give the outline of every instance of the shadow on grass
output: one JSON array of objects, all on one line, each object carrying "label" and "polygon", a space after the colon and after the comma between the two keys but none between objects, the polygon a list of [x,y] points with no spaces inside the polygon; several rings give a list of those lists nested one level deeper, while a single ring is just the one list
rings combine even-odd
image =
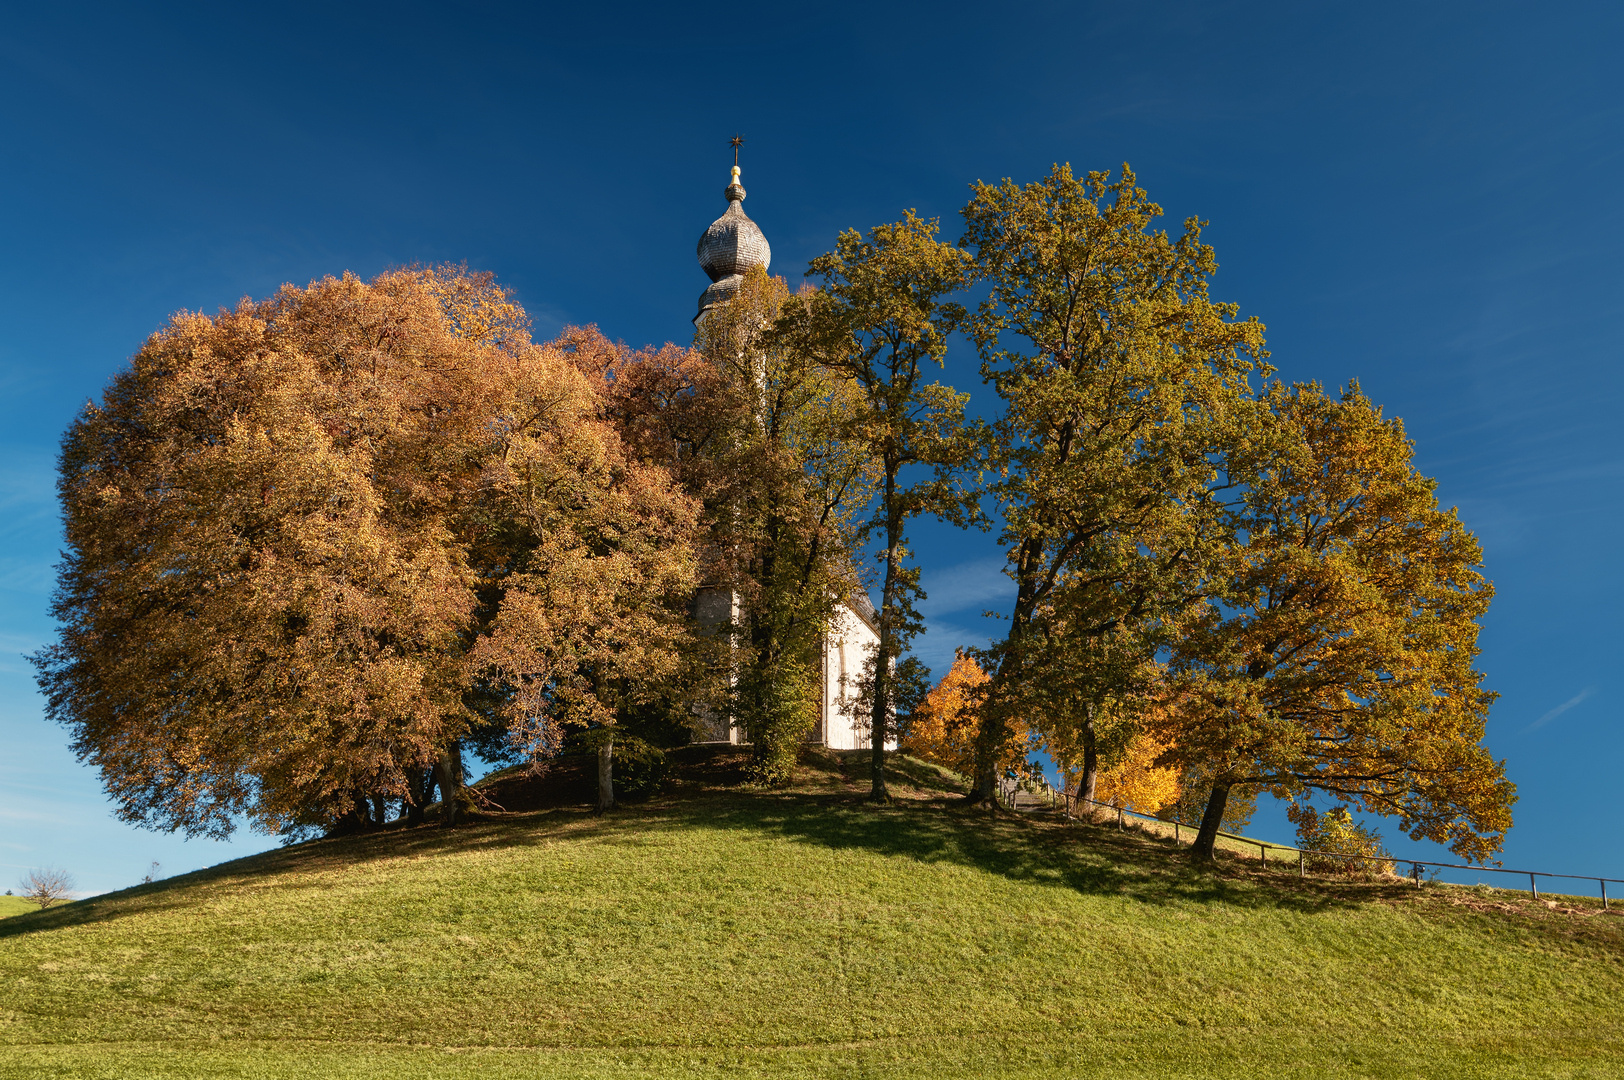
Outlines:
[{"label": "shadow on grass", "polygon": [[52,909],[0,919],[0,939],[196,905],[201,900],[245,887],[288,891],[310,889],[309,875],[377,861],[534,846],[555,842],[566,832],[589,844],[656,844],[656,834],[674,829],[719,830],[776,837],[835,850],[855,850],[926,863],[950,863],[1015,881],[1091,895],[1121,897],[1148,905],[1217,904],[1312,913],[1367,904],[1395,887],[1298,879],[1279,870],[1260,874],[1228,858],[1211,868],[1195,868],[1173,843],[1109,826],[1067,821],[1047,814],[991,814],[965,807],[953,775],[922,762],[897,759],[892,773],[899,798],[886,807],[865,803],[869,769],[864,755],[809,752],[791,792],[740,790],[742,753],[735,748],[686,748],[679,758],[682,767],[668,795],[600,817],[577,805],[484,816],[456,828],[395,826],[359,835],[316,840]]}]

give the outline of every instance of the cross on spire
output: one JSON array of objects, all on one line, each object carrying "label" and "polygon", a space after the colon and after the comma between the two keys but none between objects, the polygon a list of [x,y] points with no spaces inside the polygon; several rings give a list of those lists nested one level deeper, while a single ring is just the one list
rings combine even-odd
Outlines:
[{"label": "cross on spire", "polygon": [[739,161],[739,150],[745,140],[741,135],[736,134],[731,138],[730,143],[734,151],[735,158],[734,165],[738,167]]}]

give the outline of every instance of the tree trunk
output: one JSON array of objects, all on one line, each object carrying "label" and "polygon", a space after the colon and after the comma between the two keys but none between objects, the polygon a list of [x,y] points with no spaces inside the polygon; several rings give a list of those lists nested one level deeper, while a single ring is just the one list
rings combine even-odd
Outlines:
[{"label": "tree trunk", "polygon": [[880,669],[884,667],[883,656],[877,667],[874,679],[876,706],[871,717],[871,788],[869,800],[876,803],[885,803],[889,801],[885,772],[886,767],[885,750],[887,715],[880,695],[887,691],[885,676]]},{"label": "tree trunk", "polygon": [[[874,666],[870,723],[871,759],[871,802],[884,803],[889,801],[885,772],[885,744],[890,724],[891,699],[894,695],[890,682],[890,662],[894,650],[897,574],[902,536],[900,517],[893,513],[887,524],[886,569],[878,618],[879,640]],[[895,506],[895,468],[891,467],[886,478],[886,498],[888,507]]]},{"label": "tree trunk", "polygon": [[369,807],[366,796],[357,790],[352,795],[352,808],[342,816],[333,828],[334,833],[345,834],[363,831],[370,825]]},{"label": "tree trunk", "polygon": [[995,810],[999,808],[997,797],[997,766],[998,750],[1008,738],[1008,728],[1002,717],[991,715],[990,701],[987,711],[980,719],[976,742],[975,771],[969,802],[975,806]]},{"label": "tree trunk", "polygon": [[387,823],[388,817],[388,807],[386,797],[375,794],[372,798],[372,818],[375,825],[381,826]]},{"label": "tree trunk", "polygon": [[1195,840],[1191,849],[1191,860],[1198,862],[1209,862],[1213,860],[1215,843],[1223,819],[1230,790],[1232,785],[1228,782],[1220,782],[1214,784]]},{"label": "tree trunk", "polygon": [[997,810],[997,768],[998,758],[1009,738],[1010,728],[999,702],[1004,688],[1013,681],[1021,662],[1019,655],[1027,628],[1037,603],[1038,569],[1042,561],[1042,547],[1039,541],[1027,540],[1022,542],[1017,565],[1017,598],[1004,651],[986,692],[977,731],[974,782],[970,798],[971,805]]},{"label": "tree trunk", "polygon": [[597,812],[603,813],[613,808],[615,804],[613,781],[613,736],[609,735],[603,739],[597,750],[598,797],[597,802]]},{"label": "tree trunk", "polygon": [[432,769],[417,769],[409,778],[408,783],[409,787],[408,800],[405,810],[406,823],[409,827],[422,824],[425,818],[425,808],[431,800],[434,788],[434,773]]},{"label": "tree trunk", "polygon": [[996,811],[1000,808],[997,797],[998,761],[1002,750],[1009,737],[1009,725],[1003,713],[998,691],[1014,665],[1012,650],[1005,653],[981,703],[975,742],[974,775],[969,801],[972,806]]},{"label": "tree trunk", "polygon": [[434,768],[435,779],[440,788],[444,823],[449,826],[458,824],[462,818],[461,795],[461,781],[460,754],[456,746],[452,746],[442,753]]},{"label": "tree trunk", "polygon": [[1091,818],[1097,808],[1094,803],[1097,797],[1098,757],[1097,741],[1094,720],[1094,705],[1085,702],[1082,730],[1083,742],[1083,767],[1077,790],[1079,801],[1078,814],[1088,813]]}]

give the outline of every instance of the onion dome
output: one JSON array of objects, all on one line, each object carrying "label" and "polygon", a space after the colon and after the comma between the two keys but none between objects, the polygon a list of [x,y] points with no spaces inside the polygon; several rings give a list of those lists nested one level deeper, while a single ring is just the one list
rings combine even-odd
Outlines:
[{"label": "onion dome", "polygon": [[725,213],[709,226],[699,240],[697,254],[701,266],[714,283],[699,298],[699,310],[693,322],[698,322],[710,308],[735,296],[746,271],[759,266],[765,271],[770,265],[770,248],[762,230],[743,212],[742,203],[747,194],[739,182],[740,169],[736,163],[732,168],[732,179],[724,192],[729,204]]}]

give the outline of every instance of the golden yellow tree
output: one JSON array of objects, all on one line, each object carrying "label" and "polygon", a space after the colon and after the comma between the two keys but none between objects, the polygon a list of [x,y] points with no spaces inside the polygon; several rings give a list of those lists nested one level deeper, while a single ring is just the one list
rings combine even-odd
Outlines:
[{"label": "golden yellow tree", "polygon": [[[902,752],[933,762],[967,777],[972,776],[976,760],[980,710],[984,704],[991,678],[971,656],[960,653],[947,673],[926,694],[909,719],[899,743]],[[1035,748],[1033,732],[1022,720],[1013,722],[1013,734],[996,765],[1000,773],[1023,770],[1029,751]]]},{"label": "golden yellow tree", "polygon": [[1146,814],[1153,814],[1178,800],[1181,790],[1181,773],[1175,766],[1158,765],[1158,760],[1168,749],[1168,745],[1149,733],[1140,731],[1132,735],[1117,761],[1101,770],[1096,784],[1097,798],[1102,803],[1121,806]]},{"label": "golden yellow tree", "polygon": [[1209,778],[1210,792],[1194,852],[1208,859],[1231,789],[1267,790],[1286,798],[1317,790],[1363,811],[1394,816],[1412,837],[1440,841],[1471,861],[1489,857],[1503,841],[1516,791],[1482,743],[1491,693],[1475,668],[1479,622],[1493,593],[1481,570],[1481,548],[1453,511],[1438,507],[1433,482],[1414,469],[1412,446],[1398,421],[1386,418],[1355,386],[1336,399],[1312,385],[1273,385],[1263,397],[1251,431],[1227,452],[1222,463],[1235,501],[1228,549],[1208,604],[1178,626],[1173,645],[1179,707],[1165,713],[1160,735],[1180,760]]}]

